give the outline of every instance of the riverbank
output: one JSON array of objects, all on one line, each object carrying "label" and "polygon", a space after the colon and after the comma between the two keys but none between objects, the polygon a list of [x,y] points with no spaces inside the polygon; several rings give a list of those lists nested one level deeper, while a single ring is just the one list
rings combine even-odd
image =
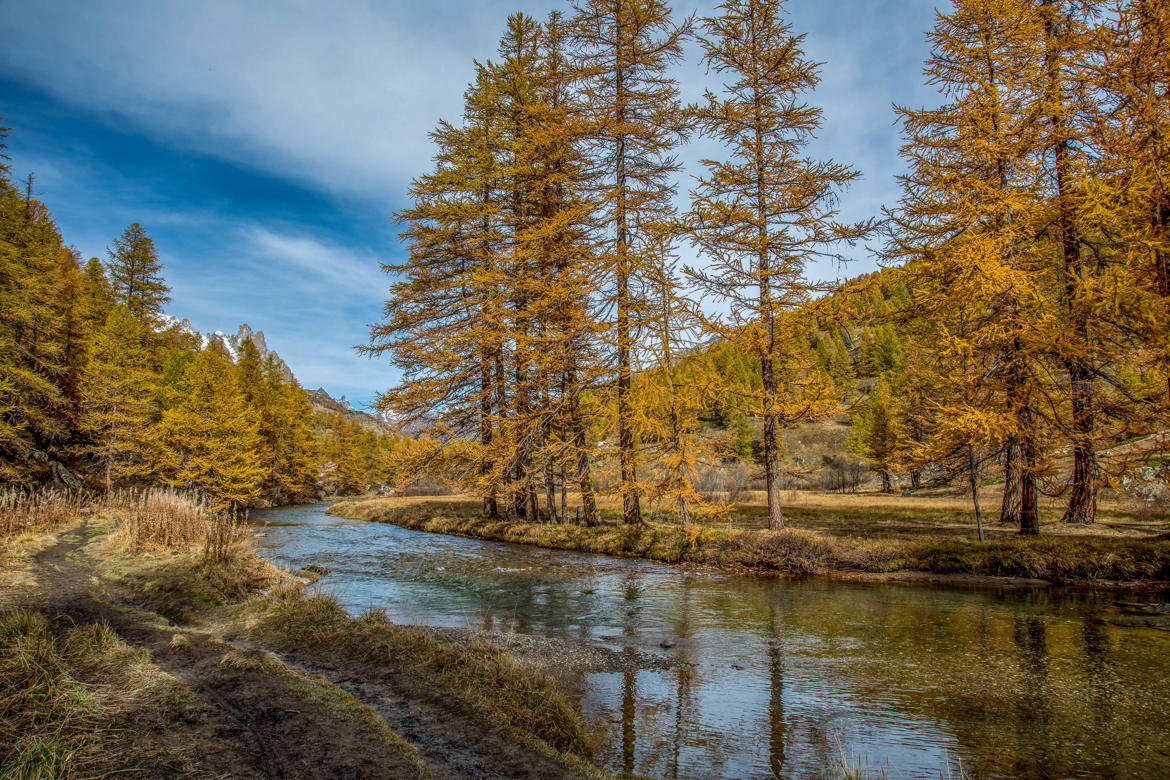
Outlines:
[{"label": "riverbank", "polygon": [[351,519],[390,523],[415,530],[566,550],[597,553],[760,574],[787,576],[833,576],[854,579],[900,579],[961,584],[1020,585],[1070,584],[1136,587],[1164,587],[1170,580],[1170,540],[1133,537],[1119,533],[1094,535],[1077,528],[1075,533],[1028,538],[1001,533],[984,542],[938,533],[916,534],[891,532],[888,513],[858,511],[842,514],[836,528],[822,516],[814,523],[820,530],[792,527],[776,532],[724,522],[687,527],[659,521],[633,527],[609,520],[594,528],[485,518],[475,501],[367,498],[337,501],[328,512]]},{"label": "riverbank", "polygon": [[307,577],[285,571],[261,560],[243,540],[213,564],[201,547],[131,549],[106,517],[93,516],[64,530],[7,538],[0,570],[0,776],[96,776],[133,770],[153,776],[372,777],[603,777],[589,761],[592,745],[587,725],[552,677],[480,638],[439,636],[422,629],[394,625],[376,610],[350,618],[333,599],[306,588]]}]

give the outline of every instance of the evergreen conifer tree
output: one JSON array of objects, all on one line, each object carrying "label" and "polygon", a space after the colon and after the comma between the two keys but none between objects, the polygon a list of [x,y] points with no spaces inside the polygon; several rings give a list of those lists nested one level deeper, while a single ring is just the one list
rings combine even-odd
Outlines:
[{"label": "evergreen conifer tree", "polygon": [[135,222],[126,228],[109,249],[106,269],[115,301],[126,306],[135,317],[152,329],[156,326],[164,304],[170,301],[169,288],[162,276],[163,267],[153,242],[140,223]]}]

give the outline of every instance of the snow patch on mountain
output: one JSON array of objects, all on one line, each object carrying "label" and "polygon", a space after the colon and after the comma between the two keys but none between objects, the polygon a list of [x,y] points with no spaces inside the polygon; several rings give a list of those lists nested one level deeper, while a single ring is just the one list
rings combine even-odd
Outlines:
[{"label": "snow patch on mountain", "polygon": [[291,370],[275,351],[268,349],[263,331],[255,331],[246,323],[240,325],[235,334],[228,334],[220,330],[216,330],[210,333],[203,333],[197,330],[188,319],[179,319],[171,315],[163,315],[159,316],[160,330],[176,329],[181,332],[199,340],[200,349],[205,349],[214,341],[219,342],[234,362],[238,361],[244,342],[251,340],[263,362],[271,355],[287,381],[296,380]]}]

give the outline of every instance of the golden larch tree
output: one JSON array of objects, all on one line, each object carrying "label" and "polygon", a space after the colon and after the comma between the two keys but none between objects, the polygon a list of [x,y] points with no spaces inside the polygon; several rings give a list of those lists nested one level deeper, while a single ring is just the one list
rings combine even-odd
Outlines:
[{"label": "golden larch tree", "polygon": [[644,270],[658,268],[657,247],[651,225],[668,221],[673,212],[674,177],[680,167],[672,154],[686,133],[686,116],[680,109],[678,88],[670,70],[683,56],[682,43],[690,29],[690,19],[677,26],[672,20],[670,7],[659,0],[580,0],[568,22],[573,47],[577,104],[586,125],[586,141],[590,164],[589,190],[596,206],[593,217],[599,236],[598,250],[606,283],[602,310],[612,312],[608,337],[616,362],[613,384],[617,407],[616,421],[623,516],[626,523],[641,523],[631,388],[643,300],[636,287]]},{"label": "golden larch tree", "polygon": [[91,457],[101,467],[106,491],[125,481],[145,478],[150,472],[147,456],[151,434],[150,417],[153,411],[154,378],[149,366],[149,354],[142,344],[141,325],[125,304],[112,307],[103,328],[93,337],[81,386],[81,426],[89,441],[79,451]]},{"label": "golden larch tree", "polygon": [[898,108],[907,140],[901,152],[908,164],[900,207],[890,215],[891,255],[910,259],[908,284],[920,319],[931,321],[937,351],[967,364],[968,370],[948,377],[973,386],[956,388],[943,397],[963,403],[969,430],[979,429],[1006,452],[1003,519],[1019,524],[1021,534],[1039,533],[1039,484],[1044,471],[1044,442],[1053,429],[1046,411],[1055,408],[1050,335],[1054,327],[1050,293],[1057,281],[1048,249],[1036,240],[1044,211],[1043,194],[1037,182],[1044,173],[1036,153],[1043,135],[1036,120],[1041,104],[1036,86],[1044,82],[1044,29],[1032,5],[1014,0],[959,0],[950,14],[940,14],[928,38],[933,51],[924,68],[929,83],[936,85],[946,101],[936,108]]},{"label": "golden larch tree", "polygon": [[762,384],[757,411],[763,421],[764,464],[770,529],[783,528],[778,430],[783,421],[793,422],[828,412],[832,407],[816,391],[818,370],[805,360],[807,350],[794,348],[793,339],[803,340],[803,330],[789,314],[809,304],[816,292],[826,289],[807,278],[806,264],[829,254],[837,244],[856,240],[866,233],[868,224],[845,224],[837,219],[838,194],[860,174],[841,162],[809,160],[803,149],[822,123],[821,110],[801,100],[819,81],[816,64],[805,57],[800,41],[784,18],[779,0],[730,0],[719,6],[719,15],[703,19],[701,38],[706,66],[724,79],[722,95],[709,92],[694,112],[701,132],[721,141],[727,148],[726,160],[704,160],[705,172],[692,194],[693,204],[688,222],[692,237],[707,262],[687,272],[702,291],[730,307],[729,317],[709,320],[713,331],[759,356]]}]

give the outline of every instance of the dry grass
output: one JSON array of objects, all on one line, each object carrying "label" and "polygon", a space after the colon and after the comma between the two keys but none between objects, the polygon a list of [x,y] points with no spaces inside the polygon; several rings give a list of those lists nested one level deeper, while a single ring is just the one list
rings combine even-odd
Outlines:
[{"label": "dry grass", "polygon": [[37,568],[35,564],[35,555],[55,541],[57,537],[56,532],[34,532],[5,538],[0,546],[0,607],[18,601],[24,604],[35,591],[37,584]]},{"label": "dry grass", "polygon": [[382,613],[373,610],[358,618],[350,618],[331,596],[306,594],[304,588],[290,582],[249,605],[250,634],[300,648],[315,648],[358,663],[372,663],[422,681],[464,700],[495,723],[529,740],[535,738],[562,756],[586,759],[593,750],[587,728],[576,708],[550,677],[525,667],[502,650],[476,640],[465,646],[441,641],[416,628],[393,625]]},{"label": "dry grass", "polygon": [[228,517],[210,512],[196,493],[167,487],[138,488],[114,491],[102,497],[87,491],[60,490],[49,487],[19,487],[0,490],[0,538],[31,537],[75,524],[88,515],[103,511],[115,521],[116,536],[131,550],[186,550],[201,546],[209,560],[222,563],[230,558],[239,540],[238,528]]},{"label": "dry grass", "polygon": [[230,566],[237,560],[250,554],[249,540],[243,536],[241,527],[229,515],[211,512],[198,493],[166,487],[147,488],[116,491],[106,496],[105,507],[107,514],[115,520],[115,536],[129,550],[135,552],[164,550],[185,551],[201,548],[206,563],[211,566]]},{"label": "dry grass", "polygon": [[1170,542],[1151,540],[1148,535],[1166,525],[1122,516],[1097,527],[1098,533],[1045,526],[1045,531],[1066,531],[1030,539],[1005,530],[996,530],[987,543],[973,541],[973,524],[953,510],[898,506],[843,506],[838,498],[834,507],[790,506],[787,515],[792,526],[780,532],[767,531],[763,507],[741,505],[731,519],[685,527],[671,521],[629,527],[610,517],[597,528],[484,519],[476,502],[406,503],[395,498],[338,502],[330,511],[347,517],[388,522],[419,530],[565,549],[800,576],[844,572],[916,571],[950,575],[1023,577],[1060,581],[1114,581],[1137,582],[1170,580]]},{"label": "dry grass", "polygon": [[39,533],[60,528],[78,521],[91,504],[92,493],[43,487],[15,487],[0,489],[0,536],[7,537]]},{"label": "dry grass", "polygon": [[172,488],[152,487],[151,488],[119,490],[109,493],[105,499],[105,509],[116,521],[116,533],[132,550],[169,549],[186,549],[205,542],[213,528],[215,516],[204,507],[196,494]]},{"label": "dry grass", "polygon": [[[924,533],[970,537],[975,531],[975,517],[970,495],[961,491],[938,489],[905,493],[896,491],[888,493],[872,492],[845,493],[799,490],[783,491],[783,504],[786,515],[802,527],[829,533],[865,533],[887,536],[903,533],[907,536]],[[1170,510],[1109,495],[1101,498],[1097,524],[1089,525],[1057,523],[1065,507],[1066,497],[1041,497],[1040,506],[1044,534],[1063,536],[1116,536],[1140,538],[1170,530]],[[730,517],[736,527],[764,527],[766,496],[761,492],[746,493]],[[986,531],[992,534],[1014,535],[1017,529],[997,523],[1002,488],[988,485],[979,492]]]},{"label": "dry grass", "polygon": [[0,615],[0,700],[4,704],[0,721],[0,776],[8,777],[65,776],[96,723],[96,707],[88,691],[67,674],[64,650],[51,633],[43,616],[25,610]]},{"label": "dry grass", "polygon": [[[976,519],[969,498],[948,493],[911,495],[872,493],[843,494],[806,491],[785,491],[783,504],[786,520],[791,526],[831,536],[920,541],[924,538],[970,539],[976,535]],[[1110,539],[1146,539],[1170,530],[1170,517],[1115,504],[1107,504],[1100,510],[1097,523],[1089,525],[1059,523],[1063,505],[1051,500],[1042,507],[1042,534],[1046,536]],[[765,529],[767,524],[766,510],[761,495],[738,504],[728,518],[711,524],[744,529]],[[989,491],[982,499],[985,534],[991,539],[1016,539],[1017,527],[998,523],[999,494]]]},{"label": "dry grass", "polygon": [[234,544],[230,557],[221,561],[211,561],[200,549],[136,551],[128,550],[123,541],[114,535],[86,549],[86,559],[101,576],[132,588],[152,609],[174,621],[189,622],[202,610],[241,602],[285,579],[289,575],[256,555],[248,539]]},{"label": "dry grass", "polygon": [[140,745],[137,732],[124,726],[128,716],[138,720],[143,712],[163,718],[180,716],[179,711],[190,702],[189,692],[150,663],[147,653],[127,646],[105,625],[83,625],[58,636],[41,614],[21,609],[0,613],[0,777],[24,778],[98,776],[131,772],[146,761],[164,774],[185,774],[197,769],[199,760],[178,746]]},{"label": "dry grass", "polygon": [[771,532],[722,526],[693,526],[688,529],[674,523],[650,523],[643,525],[626,525],[610,519],[595,528],[572,525],[550,525],[510,519],[492,520],[481,517],[478,505],[470,502],[429,505],[423,504],[400,505],[395,498],[337,502],[329,511],[333,514],[400,525],[413,529],[546,547],[651,559],[672,563],[688,562],[731,568],[747,568],[796,575],[822,574],[834,570],[880,571],[889,569],[889,562],[898,560],[898,549],[888,544],[861,542],[846,547],[832,539],[800,529]]}]

